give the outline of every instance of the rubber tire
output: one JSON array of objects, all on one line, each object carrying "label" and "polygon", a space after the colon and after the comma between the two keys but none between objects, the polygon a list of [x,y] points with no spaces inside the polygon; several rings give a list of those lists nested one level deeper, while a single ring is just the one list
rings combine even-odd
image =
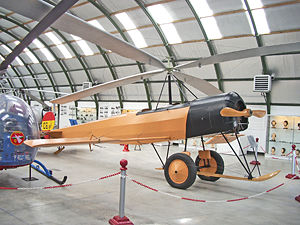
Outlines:
[{"label": "rubber tire", "polygon": [[[172,187],[182,189],[186,189],[188,188],[195,182],[197,170],[195,166],[194,162],[192,158],[186,154],[182,153],[176,153],[172,155],[166,160],[166,163],[164,169],[164,174],[167,181]],[[188,175],[186,180],[182,183],[177,183],[173,181],[170,177],[169,172],[169,168],[170,164],[175,160],[180,160],[184,162],[188,169]]]},{"label": "rubber tire", "polygon": [[[210,151],[211,157],[214,158],[217,164],[217,169],[215,173],[218,174],[223,174],[224,170],[224,162],[222,158],[218,153],[214,151]],[[199,178],[203,180],[214,182],[221,178],[219,177],[210,177],[202,175],[198,175]],[[195,162],[196,166],[200,166],[199,165],[200,160],[199,155],[198,155],[195,160]],[[200,170],[201,172],[201,169]]]}]

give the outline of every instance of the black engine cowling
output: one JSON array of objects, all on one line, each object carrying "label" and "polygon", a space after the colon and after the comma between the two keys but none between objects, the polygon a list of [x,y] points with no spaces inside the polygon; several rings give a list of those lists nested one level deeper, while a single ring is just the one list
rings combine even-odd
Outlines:
[{"label": "black engine cowling", "polygon": [[208,97],[204,99],[194,101],[190,103],[190,108],[188,113],[187,122],[186,136],[187,138],[199,136],[209,134],[222,132],[226,133],[229,132],[233,132],[236,130],[241,131],[247,129],[248,125],[248,118],[242,117],[221,117],[220,112],[223,108],[228,107],[241,111],[245,109],[246,106],[243,100],[238,94],[234,92],[230,92],[216,96]]}]

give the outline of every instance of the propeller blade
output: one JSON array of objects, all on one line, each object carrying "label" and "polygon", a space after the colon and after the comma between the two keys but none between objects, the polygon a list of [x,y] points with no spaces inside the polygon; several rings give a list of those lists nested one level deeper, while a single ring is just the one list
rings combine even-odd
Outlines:
[{"label": "propeller blade", "polygon": [[243,111],[239,111],[232,108],[226,107],[220,111],[220,115],[224,117],[248,117],[252,116],[252,115],[256,117],[261,118],[266,114],[266,111],[262,110],[256,110],[244,109]]},{"label": "propeller blade", "polygon": [[0,70],[5,70],[18,55],[36,38],[44,31],[62,15],[72,6],[77,2],[79,1],[77,0],[63,0],[57,4],[57,6],[52,9],[49,13],[41,19],[41,20],[23,39],[14,49],[5,59],[1,64],[0,66]]},{"label": "propeller blade", "polygon": [[50,106],[45,103],[45,102],[31,94],[29,91],[25,90],[24,89],[25,94],[30,97],[33,101],[39,102],[43,107],[44,108],[52,108]]},{"label": "propeller blade", "polygon": [[164,69],[160,69],[158,70],[151,71],[149,72],[141,73],[129,76],[101,84],[70,94],[69,95],[54,99],[55,100],[49,101],[52,103],[59,104],[63,104],[81,99],[98,93],[107,90],[129,84],[131,84],[139,80],[146,79],[158,74],[159,74],[165,71]]},{"label": "propeller blade", "polygon": [[220,115],[224,117],[249,117],[251,116],[250,109],[244,109],[243,111],[239,111],[228,107],[223,108],[220,112]]},{"label": "propeller blade", "polygon": [[209,96],[218,95],[216,94],[221,94],[224,93],[213,85],[209,83],[209,82],[199,78],[180,72],[173,71],[173,74],[180,80],[186,83],[200,91]]},{"label": "propeller blade", "polygon": [[252,110],[252,115],[256,117],[261,118],[265,116],[266,115],[266,111],[264,110]]},{"label": "propeller blade", "polygon": [[[162,61],[140,49],[137,48],[129,43],[124,41],[105,31],[99,29],[89,24],[83,20],[70,14],[66,13],[58,19],[58,20],[51,26],[55,28],[63,31],[80,37],[85,40],[89,41],[93,43],[120,55],[127,58],[160,68],[166,68]],[[0,0],[0,6],[10,10],[18,13],[34,20],[40,21],[53,7],[49,4],[43,1],[33,0],[21,0],[23,1],[15,0]]]},{"label": "propeller blade", "polygon": [[282,44],[280,45],[266,46],[255,48],[248,49],[237,51],[226,53],[216,55],[204,58],[200,58],[200,59],[192,62],[176,66],[175,68],[179,69],[190,68],[199,66],[200,67],[206,65],[214,64],[224,62],[254,57],[260,56],[264,56],[276,54],[280,54],[298,52],[300,51],[300,42],[296,42],[294,43]]}]

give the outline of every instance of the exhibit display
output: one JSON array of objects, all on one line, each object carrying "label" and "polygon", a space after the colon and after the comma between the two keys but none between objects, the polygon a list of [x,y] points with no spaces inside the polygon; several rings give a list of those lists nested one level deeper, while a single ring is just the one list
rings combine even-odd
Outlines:
[{"label": "exhibit display", "polygon": [[[270,120],[271,122],[268,127],[269,133],[268,144],[269,148],[268,153],[274,156],[281,156],[286,157],[291,156],[290,151],[291,153],[292,147],[291,147],[294,143],[297,147],[298,146],[300,145],[300,131],[299,129],[300,117],[294,116],[270,116]],[[277,123],[273,122],[277,120]]]}]

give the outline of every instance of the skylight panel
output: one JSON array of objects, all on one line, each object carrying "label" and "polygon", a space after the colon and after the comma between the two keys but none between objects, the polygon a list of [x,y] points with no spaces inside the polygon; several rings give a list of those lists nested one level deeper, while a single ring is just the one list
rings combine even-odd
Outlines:
[{"label": "skylight panel", "polygon": [[216,21],[214,17],[207,17],[205,18],[201,18],[201,21],[202,23],[208,38],[211,39],[221,39],[223,37],[220,31]]},{"label": "skylight panel", "polygon": [[59,45],[62,44],[62,43],[53,32],[47,32],[46,35],[55,45]]},{"label": "skylight panel", "polygon": [[124,13],[119,13],[115,15],[118,19],[123,25],[127,30],[132,29],[136,29],[136,27],[132,20],[131,20],[127,14],[128,13],[122,12]]},{"label": "skylight panel", "polygon": [[203,17],[212,16],[213,14],[213,12],[209,6],[206,0],[193,0],[189,1],[191,2],[193,6],[199,17]]},{"label": "skylight panel", "polygon": [[97,28],[101,29],[101,30],[105,31],[104,27],[96,20],[90,20],[92,21],[88,21],[88,23],[96,27]]},{"label": "skylight panel", "polygon": [[38,59],[34,56],[34,55],[31,51],[30,52],[28,48],[25,48],[24,51],[31,60],[33,63],[39,63]]},{"label": "skylight panel", "polygon": [[[26,48],[23,50],[25,53],[30,59],[33,63],[39,63],[38,59],[34,56],[34,54],[30,51],[28,50],[30,49]],[[21,42],[17,40],[13,42],[16,46]]]},{"label": "skylight panel", "polygon": [[159,5],[155,5],[147,7],[152,16],[158,24],[162,24],[169,23],[173,22],[173,20],[169,13],[168,12],[165,8],[165,7],[160,4]]},{"label": "skylight panel", "polygon": [[136,30],[132,30],[128,31],[128,33],[130,36],[132,40],[137,48],[144,48],[148,46],[143,36],[139,30],[135,29]]},{"label": "skylight panel", "polygon": [[45,46],[37,39],[36,39],[32,42],[36,45],[37,49],[38,47],[39,49],[49,62],[50,61],[55,61],[55,58],[54,57],[46,47],[45,49]]},{"label": "skylight panel", "polygon": [[83,51],[84,55],[88,56],[89,55],[94,55],[94,53],[85,40],[83,40],[79,37],[74,35],[71,35],[74,40],[76,40],[76,42],[82,51]]},{"label": "skylight panel", "polygon": [[9,48],[5,45],[0,45],[9,53],[11,53],[11,49]]},{"label": "skylight panel", "polygon": [[66,59],[71,58],[72,58],[72,55],[71,54],[58,38],[55,36],[53,32],[47,32],[46,35],[57,47]]},{"label": "skylight panel", "polygon": [[257,30],[259,34],[263,34],[270,33],[270,29],[267,21],[266,16],[264,9],[256,9],[258,10],[253,10],[252,12],[257,29]]},{"label": "skylight panel", "polygon": [[[10,48],[9,48],[5,45],[1,45],[8,53],[8,54],[12,52]],[[18,56],[17,58],[16,56],[17,63],[22,66],[24,65]]]},{"label": "skylight panel", "polygon": [[219,39],[223,37],[221,33],[218,25],[216,19],[212,16],[213,14],[213,12],[208,4],[206,0],[198,1],[200,0],[191,0],[191,2],[198,16],[199,16],[205,31],[209,39]]},{"label": "skylight panel", "polygon": [[149,6],[148,9],[152,16],[155,20],[160,26],[169,43],[172,44],[181,43],[182,41],[178,33],[176,28],[172,22],[174,21],[174,20],[166,9],[166,8],[161,5],[156,5],[152,6]]},{"label": "skylight panel", "polygon": [[124,13],[119,13],[115,15],[121,23],[122,23],[126,30],[128,30],[128,33],[134,43],[136,47],[141,48],[146,47],[148,46],[143,36],[139,30],[137,28],[136,30],[136,25],[134,23],[130,18],[127,13],[123,12]]},{"label": "skylight panel", "polygon": [[168,40],[169,43],[172,44],[181,43],[182,41],[174,25],[172,24],[163,24],[165,25],[161,25],[161,29],[162,29],[165,35]]},{"label": "skylight panel", "polygon": [[[248,1],[248,3],[252,13],[254,19],[258,34],[263,34],[270,33],[270,29],[268,24],[265,12],[263,8],[263,2],[262,4],[261,0],[257,0],[255,1]],[[253,35],[254,33],[253,26],[249,16],[247,12],[247,18],[252,30]],[[243,4],[243,7],[246,11],[247,9],[247,8],[243,0],[241,0]]]}]

